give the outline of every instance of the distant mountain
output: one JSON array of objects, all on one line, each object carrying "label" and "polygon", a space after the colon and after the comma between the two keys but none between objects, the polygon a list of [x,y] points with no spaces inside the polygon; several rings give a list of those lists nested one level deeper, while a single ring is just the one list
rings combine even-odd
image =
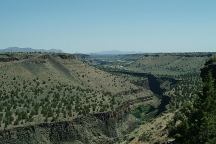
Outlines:
[{"label": "distant mountain", "polygon": [[139,52],[131,51],[120,51],[116,50],[112,50],[110,51],[105,51],[93,53],[90,53],[90,55],[116,55],[129,54],[135,54]]},{"label": "distant mountain", "polygon": [[42,52],[57,53],[63,53],[63,51],[62,50],[54,49],[47,50],[43,49],[39,49],[27,48],[13,47],[7,47],[9,48],[1,49],[0,48],[0,52]]}]

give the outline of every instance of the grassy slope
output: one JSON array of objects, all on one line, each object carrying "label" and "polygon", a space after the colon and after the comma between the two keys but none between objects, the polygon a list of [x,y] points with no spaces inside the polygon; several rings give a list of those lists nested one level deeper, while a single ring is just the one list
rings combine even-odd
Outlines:
[{"label": "grassy slope", "polygon": [[202,66],[209,57],[207,56],[202,57],[196,56],[188,57],[184,56],[166,55],[162,55],[158,56],[147,56],[149,57],[143,56],[145,57],[140,58],[133,63],[132,63],[127,67],[132,70],[146,72],[158,75],[166,75],[175,76],[182,75],[190,73],[199,73],[199,68],[202,67]]},{"label": "grassy slope", "polygon": [[168,136],[167,125],[172,118],[173,118],[173,114],[171,113],[166,113],[161,116],[156,118],[150,122],[147,123],[142,125],[138,128],[128,135],[128,141],[126,141],[122,143],[139,144],[143,144],[143,143],[147,144],[156,143],[161,143],[166,142],[168,141],[167,134]]},{"label": "grassy slope", "polygon": [[[88,113],[92,113],[104,111],[109,111],[116,107],[123,102],[138,97],[148,96],[152,95],[151,91],[136,86],[125,79],[118,77],[97,69],[88,65],[71,55],[66,55],[62,56],[49,54],[13,54],[5,57],[14,57],[18,59],[17,61],[0,62],[0,71],[1,77],[0,86],[0,96],[1,100],[0,102],[1,110],[0,114],[1,128],[8,128],[20,125],[32,124],[44,122],[58,121],[74,119],[76,117],[80,115],[84,115]],[[130,90],[136,90],[139,89],[141,90],[132,94]]]}]

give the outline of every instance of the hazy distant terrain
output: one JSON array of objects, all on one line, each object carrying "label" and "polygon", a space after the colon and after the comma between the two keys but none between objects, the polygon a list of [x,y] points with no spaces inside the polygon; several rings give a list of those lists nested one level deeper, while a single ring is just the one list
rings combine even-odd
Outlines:
[{"label": "hazy distant terrain", "polygon": [[122,55],[131,54],[135,54],[139,52],[131,51],[124,51],[112,50],[110,51],[104,51],[92,53],[89,54],[92,55],[104,55],[102,56],[111,55]]},{"label": "hazy distant terrain", "polygon": [[52,49],[47,50],[41,49],[26,48],[14,47],[7,47],[9,48],[0,49],[1,54],[2,53],[13,52],[27,52],[25,53],[30,52],[28,53],[33,52],[40,52],[55,53],[62,53],[63,51],[62,50]]}]

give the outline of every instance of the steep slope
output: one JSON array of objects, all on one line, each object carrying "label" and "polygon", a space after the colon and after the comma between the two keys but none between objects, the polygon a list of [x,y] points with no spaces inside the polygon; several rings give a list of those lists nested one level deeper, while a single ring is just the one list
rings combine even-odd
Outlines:
[{"label": "steep slope", "polygon": [[155,118],[155,119],[148,123],[140,125],[140,127],[136,129],[128,135],[128,138],[123,142],[121,143],[137,144],[141,144],[162,143],[166,143],[170,140],[168,137],[168,133],[167,126],[172,119],[174,114],[172,113],[164,113],[164,114],[160,116]]},{"label": "steep slope", "polygon": [[88,115],[88,116],[77,118],[71,121],[67,121],[52,123],[43,123],[36,125],[15,128],[10,130],[5,130],[4,132],[0,132],[0,144],[30,144],[28,143],[35,144],[41,143],[44,144],[53,144],[51,143],[57,144],[61,143],[62,144],[74,144],[98,143],[96,144],[105,143],[113,143],[114,141],[113,136],[115,135],[115,131],[114,126],[111,119],[110,121],[109,119],[109,124],[92,115]]},{"label": "steep slope", "polygon": [[203,68],[201,68],[201,76],[200,74],[202,81],[201,86],[199,89],[199,93],[198,93],[192,97],[194,98],[190,101],[186,101],[182,107],[177,110],[173,119],[172,123],[170,123],[170,126],[169,135],[175,139],[174,143],[215,143],[216,141],[216,133],[215,135],[216,123],[215,125],[216,120],[215,116],[216,110],[216,103],[215,99],[216,95],[216,73],[215,75],[216,69],[216,60],[215,56],[206,62]]}]

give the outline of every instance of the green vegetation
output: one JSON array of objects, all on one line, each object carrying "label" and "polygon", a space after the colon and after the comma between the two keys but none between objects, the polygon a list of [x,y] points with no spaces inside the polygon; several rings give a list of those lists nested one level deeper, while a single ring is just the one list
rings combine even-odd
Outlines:
[{"label": "green vegetation", "polygon": [[216,110],[216,76],[215,74],[216,70],[216,66],[214,63],[213,59],[209,60],[211,61],[206,62],[205,66],[202,70],[201,77],[202,75],[203,84],[203,88],[202,93],[198,94],[195,99],[190,101],[186,103],[185,104],[175,116],[175,120],[173,122],[170,134],[175,137],[177,143],[215,143],[216,141],[216,133],[215,135],[216,127],[216,116],[215,118]]},{"label": "green vegetation", "polygon": [[169,53],[165,54],[167,53],[162,54],[160,53],[158,54],[140,54],[124,55],[105,57],[100,56],[102,57],[95,56],[97,57],[92,57],[93,64],[101,67],[102,66],[108,68],[127,70],[138,72],[142,72],[149,73],[159,76],[165,76],[174,77],[179,79],[181,76],[190,74],[191,76],[200,72],[200,69],[204,64],[212,55],[212,53]]},{"label": "green vegetation", "polygon": [[194,75],[185,75],[181,76],[181,80],[178,81],[176,85],[177,86],[171,87],[173,88],[165,93],[171,97],[171,101],[170,105],[171,109],[175,110],[180,108],[184,106],[185,103],[193,101],[196,97],[197,93],[199,93],[201,88],[202,88],[202,83],[199,75],[198,74]]},{"label": "green vegetation", "polygon": [[151,113],[154,109],[155,108],[150,105],[144,106],[146,105],[141,105],[139,106],[133,110],[132,110],[131,114],[133,115],[142,122],[146,121],[153,117],[152,115],[154,115],[154,113]]}]

